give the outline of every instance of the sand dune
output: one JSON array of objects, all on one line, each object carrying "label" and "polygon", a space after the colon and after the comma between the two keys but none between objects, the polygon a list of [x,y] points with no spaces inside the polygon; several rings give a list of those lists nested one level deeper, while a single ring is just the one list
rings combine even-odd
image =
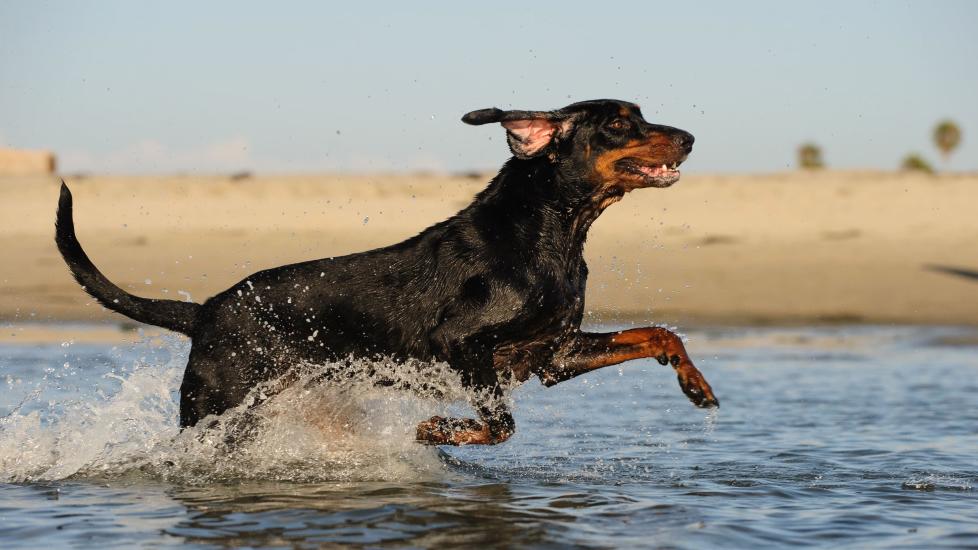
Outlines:
[{"label": "sand dune", "polygon": [[[978,175],[929,176],[886,173],[818,172],[763,175],[688,175],[672,188],[639,190],[608,210],[593,226],[586,250],[591,272],[587,304],[593,319],[662,322],[672,324],[740,322],[767,323],[822,321],[978,324],[978,281],[931,267],[978,271]],[[348,253],[396,242],[458,211],[490,177],[387,175],[317,175],[313,176],[205,177],[92,177],[67,179],[75,194],[75,218],[79,237],[96,264],[113,280],[139,295],[201,300],[257,270],[289,262]],[[53,221],[59,181],[53,177],[0,177],[0,317],[9,323],[56,320],[125,320],[92,303],[70,278],[53,244]]]}]

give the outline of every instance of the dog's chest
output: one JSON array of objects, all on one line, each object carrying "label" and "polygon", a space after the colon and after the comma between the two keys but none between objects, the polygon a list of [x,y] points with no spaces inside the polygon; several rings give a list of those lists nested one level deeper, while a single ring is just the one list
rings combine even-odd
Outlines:
[{"label": "dog's chest", "polygon": [[585,294],[587,267],[582,258],[576,258],[558,269],[539,269],[526,289],[522,290],[523,300],[521,319],[523,326],[543,329],[549,327],[559,326],[565,323],[566,319],[582,306]]},{"label": "dog's chest", "polygon": [[494,354],[494,365],[497,370],[509,373],[514,382],[523,383],[541,367],[548,364],[567,336],[578,331],[583,314],[587,271],[583,260],[574,266],[574,270],[566,275],[552,278],[537,287],[537,291],[530,296],[520,320],[521,330],[514,340],[498,347]]}]

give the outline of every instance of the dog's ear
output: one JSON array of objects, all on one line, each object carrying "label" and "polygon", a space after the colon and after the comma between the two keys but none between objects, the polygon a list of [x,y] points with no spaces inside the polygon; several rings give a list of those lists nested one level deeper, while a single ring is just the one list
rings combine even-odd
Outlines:
[{"label": "dog's ear", "polygon": [[477,125],[498,122],[507,130],[507,140],[511,150],[517,158],[526,159],[544,154],[555,141],[568,135],[573,125],[571,117],[559,111],[504,111],[497,108],[491,108],[469,112],[461,118],[466,124]]}]

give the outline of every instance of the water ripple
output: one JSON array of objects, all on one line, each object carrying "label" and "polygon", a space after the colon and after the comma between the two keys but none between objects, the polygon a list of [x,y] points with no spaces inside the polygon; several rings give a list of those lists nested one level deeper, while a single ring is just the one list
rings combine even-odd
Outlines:
[{"label": "water ripple", "polygon": [[[673,374],[653,361],[638,362],[545,389],[532,382],[514,392],[518,433],[502,446],[433,449],[412,443],[413,424],[431,413],[456,410],[384,393],[322,394],[312,401],[326,409],[340,405],[365,437],[338,441],[301,425],[308,413],[281,416],[261,445],[235,457],[183,439],[175,430],[175,392],[186,347],[113,349],[97,346],[8,346],[0,349],[0,365],[9,376],[0,404],[0,547],[58,546],[265,547],[379,546],[777,548],[800,546],[879,548],[978,547],[978,408],[976,401],[977,350],[957,328],[798,327],[717,329],[689,334],[689,347],[724,402],[720,411],[707,414],[689,405],[676,387]],[[308,399],[288,402],[293,409],[312,403]]]}]

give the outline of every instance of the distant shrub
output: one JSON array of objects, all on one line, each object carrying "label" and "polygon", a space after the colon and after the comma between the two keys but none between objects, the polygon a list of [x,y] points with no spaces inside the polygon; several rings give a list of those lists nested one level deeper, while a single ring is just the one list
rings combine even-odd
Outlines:
[{"label": "distant shrub", "polygon": [[808,170],[824,168],[824,164],[821,147],[813,143],[805,143],[798,148],[798,163],[800,168]]},{"label": "distant shrub", "polygon": [[911,172],[921,172],[929,174],[934,174],[934,167],[925,159],[920,155],[916,153],[912,153],[905,156],[901,163],[901,170]]},{"label": "distant shrub", "polygon": [[455,176],[466,179],[476,179],[474,180],[482,179],[486,175],[482,172],[477,171],[473,170],[465,171],[457,172]]}]

